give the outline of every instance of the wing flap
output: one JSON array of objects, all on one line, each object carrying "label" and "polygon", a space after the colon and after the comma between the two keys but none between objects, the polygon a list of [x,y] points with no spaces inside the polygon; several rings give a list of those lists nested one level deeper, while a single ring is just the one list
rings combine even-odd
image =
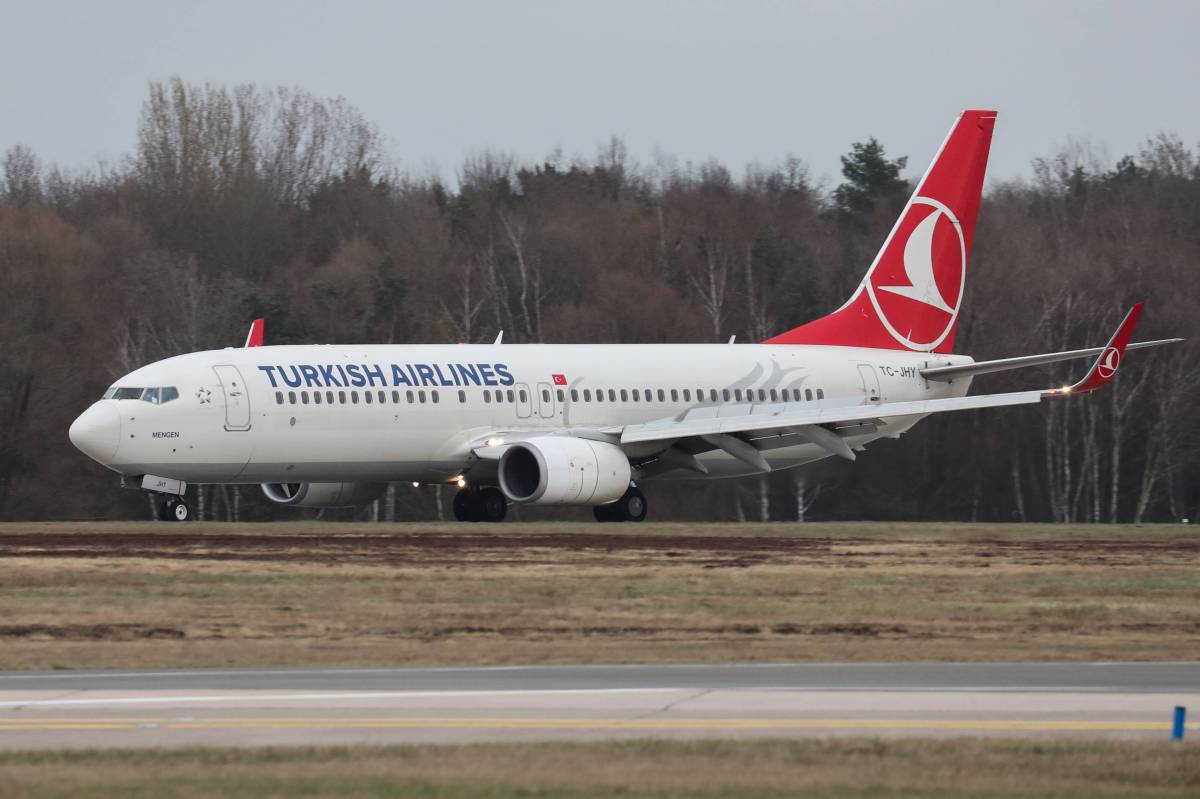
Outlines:
[{"label": "wing flap", "polygon": [[742,433],[765,433],[790,430],[813,425],[831,425],[849,422],[866,422],[895,417],[932,414],[940,412],[1039,403],[1044,395],[1044,390],[927,400],[885,403],[865,403],[854,406],[802,408],[784,404],[757,406],[751,412],[736,416],[707,416],[695,419],[690,413],[681,418],[674,417],[641,424],[629,425],[620,430],[620,442],[624,445],[641,442]]}]

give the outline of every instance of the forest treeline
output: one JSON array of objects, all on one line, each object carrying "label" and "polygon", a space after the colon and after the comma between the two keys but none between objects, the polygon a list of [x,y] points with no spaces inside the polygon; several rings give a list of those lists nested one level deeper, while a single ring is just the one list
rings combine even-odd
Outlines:
[{"label": "forest treeline", "polygon": [[[4,345],[0,351],[0,518],[145,517],[149,503],[69,446],[68,424],[121,373],[177,352],[239,345],[251,318],[266,317],[268,343],[491,341],[500,329],[510,342],[754,342],[839,306],[857,284],[912,187],[876,139],[852,145],[843,159],[843,182],[831,189],[815,183],[794,157],[733,174],[721,163],[636,162],[614,138],[589,160],[554,157],[528,164],[500,152],[481,152],[458,165],[454,182],[399,170],[380,131],[349,104],[293,89],[199,86],[176,79],[150,85],[131,153],[116,163],[71,170],[44,165],[30,145],[6,151],[0,185],[0,272]],[[1112,390],[1037,407],[957,413],[925,421],[901,440],[876,443],[853,465],[833,463],[741,481],[647,487],[655,518],[770,519],[1175,520],[1200,516],[1200,419],[1196,365],[1200,276],[1200,154],[1174,135],[1158,134],[1111,166],[1078,145],[1036,161],[1033,180],[988,184],[975,241],[956,349],[984,359],[1102,344],[1131,302],[1147,301],[1138,339],[1185,336],[1186,344],[1130,355]],[[298,516],[245,489],[207,489],[199,499],[208,518]],[[447,508],[450,493],[404,486],[358,517],[434,518]],[[1076,363],[978,378],[977,392],[1058,385],[1087,367]]]}]

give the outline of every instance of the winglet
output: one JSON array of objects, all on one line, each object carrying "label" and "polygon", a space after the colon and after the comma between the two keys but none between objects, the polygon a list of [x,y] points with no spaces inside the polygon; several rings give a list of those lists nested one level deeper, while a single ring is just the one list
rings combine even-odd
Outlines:
[{"label": "winglet", "polygon": [[245,348],[263,346],[264,340],[264,318],[258,318],[253,321],[248,333],[244,346]]},{"label": "winglet", "polygon": [[1057,396],[1095,391],[1104,386],[1115,376],[1144,304],[1140,301],[1130,309],[1117,329],[1084,378],[1072,385],[1046,392],[1046,396]]}]

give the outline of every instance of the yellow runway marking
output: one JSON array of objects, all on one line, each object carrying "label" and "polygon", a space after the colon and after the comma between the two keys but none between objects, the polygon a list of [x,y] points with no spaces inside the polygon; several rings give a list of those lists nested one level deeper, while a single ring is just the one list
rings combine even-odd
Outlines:
[{"label": "yellow runway marking", "polygon": [[523,718],[501,717],[460,718],[456,717],[334,718],[261,717],[194,719],[162,718],[106,718],[0,719],[0,733],[60,730],[131,730],[148,729],[173,730],[252,729],[386,729],[589,730],[946,730],[1027,731],[1167,731],[1171,725],[1165,722],[1094,720],[902,719],[743,719],[735,718],[701,719]]}]

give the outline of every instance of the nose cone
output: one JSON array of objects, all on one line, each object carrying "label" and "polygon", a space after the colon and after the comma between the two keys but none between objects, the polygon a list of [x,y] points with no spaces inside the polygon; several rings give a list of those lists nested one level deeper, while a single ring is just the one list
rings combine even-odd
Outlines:
[{"label": "nose cone", "polygon": [[102,464],[107,465],[114,459],[119,445],[121,424],[119,413],[111,401],[101,401],[93,404],[76,419],[69,429],[70,440],[80,451]]}]

